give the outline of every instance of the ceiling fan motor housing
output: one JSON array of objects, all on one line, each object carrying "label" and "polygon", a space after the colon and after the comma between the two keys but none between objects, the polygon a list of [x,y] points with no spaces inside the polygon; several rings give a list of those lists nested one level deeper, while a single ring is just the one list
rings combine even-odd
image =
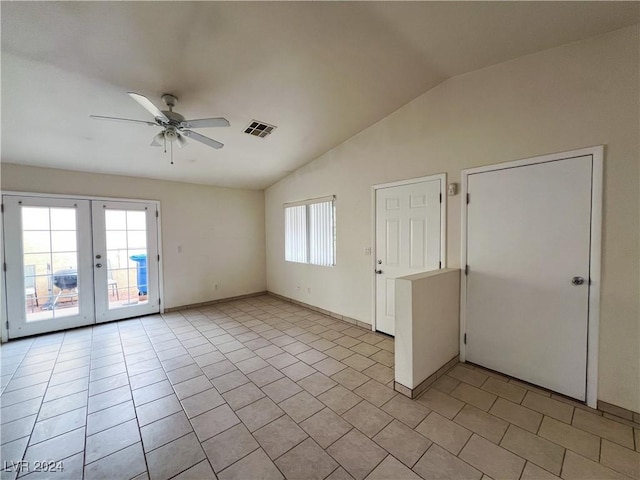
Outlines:
[{"label": "ceiling fan motor housing", "polygon": [[166,116],[169,120],[169,125],[176,127],[178,127],[180,123],[184,121],[185,117],[175,112],[171,111],[162,111],[162,113],[166,115]]}]

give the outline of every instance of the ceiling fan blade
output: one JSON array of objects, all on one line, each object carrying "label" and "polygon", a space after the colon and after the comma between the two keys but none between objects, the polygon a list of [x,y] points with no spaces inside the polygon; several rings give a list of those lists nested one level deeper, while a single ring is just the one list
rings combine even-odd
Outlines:
[{"label": "ceiling fan blade", "polygon": [[178,134],[177,138],[176,139],[176,143],[179,148],[183,148],[188,143],[184,137],[183,135]]},{"label": "ceiling fan blade", "polygon": [[128,92],[129,95],[144,108],[154,116],[154,118],[159,119],[166,123],[169,123],[169,118],[150,101],[149,99],[142,95],[138,94],[134,92]]},{"label": "ceiling fan blade", "polygon": [[218,149],[222,148],[224,145],[221,143],[208,137],[202,135],[196,132],[188,130],[183,130],[181,133],[186,136],[200,142],[213,148]]},{"label": "ceiling fan blade", "polygon": [[162,146],[162,143],[164,139],[164,131],[163,131],[154,136],[153,140],[150,145],[153,146]]},{"label": "ceiling fan blade", "polygon": [[157,126],[157,123],[146,121],[130,119],[121,118],[115,117],[111,117],[95,115],[90,115],[90,118],[101,120],[117,121],[122,122],[137,123],[141,123],[146,124],[150,126]]},{"label": "ceiling fan blade", "polygon": [[229,121],[223,117],[216,118],[210,118],[190,120],[186,120],[180,123],[180,128],[196,128],[219,127],[229,127],[230,125]]}]

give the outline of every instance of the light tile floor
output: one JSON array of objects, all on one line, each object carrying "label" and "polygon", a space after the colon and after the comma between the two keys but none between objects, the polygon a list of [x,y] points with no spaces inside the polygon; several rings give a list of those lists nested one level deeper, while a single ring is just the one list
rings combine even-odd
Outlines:
[{"label": "light tile floor", "polygon": [[456,365],[416,402],[392,391],[394,340],[266,295],[203,308],[112,323],[12,342],[2,346],[2,480],[19,477],[65,479],[238,479],[269,478],[364,479],[460,479],[635,478],[640,478],[640,425],[607,416],[554,394],[469,365]]}]

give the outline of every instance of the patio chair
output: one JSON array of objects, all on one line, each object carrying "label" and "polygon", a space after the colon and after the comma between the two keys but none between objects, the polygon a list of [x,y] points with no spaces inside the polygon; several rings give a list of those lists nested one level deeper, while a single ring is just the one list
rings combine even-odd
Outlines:
[{"label": "patio chair", "polygon": [[35,306],[39,307],[38,294],[37,296],[36,279],[35,275],[36,271],[36,265],[24,265],[24,276],[25,297],[31,297],[31,307],[33,312],[34,306],[34,299],[35,301]]},{"label": "patio chair", "polygon": [[111,268],[111,263],[109,259],[108,264],[108,271],[107,269],[108,275],[108,286],[111,290],[111,294],[113,297],[114,293],[118,301],[119,299],[119,294],[117,281],[113,278],[113,272]]}]

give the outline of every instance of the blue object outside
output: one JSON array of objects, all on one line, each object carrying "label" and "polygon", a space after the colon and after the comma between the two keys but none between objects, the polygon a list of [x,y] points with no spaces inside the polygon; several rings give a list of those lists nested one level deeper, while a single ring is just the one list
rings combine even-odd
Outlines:
[{"label": "blue object outside", "polygon": [[147,295],[147,254],[141,254],[137,255],[130,256],[130,260],[137,262],[137,284],[139,292],[139,295]]}]

